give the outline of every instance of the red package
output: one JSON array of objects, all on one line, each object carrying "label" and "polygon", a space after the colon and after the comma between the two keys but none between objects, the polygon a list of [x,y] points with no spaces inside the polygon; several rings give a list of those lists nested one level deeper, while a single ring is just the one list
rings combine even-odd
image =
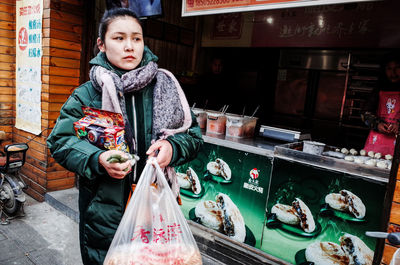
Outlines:
[{"label": "red package", "polygon": [[128,152],[129,150],[124,138],[124,121],[122,115],[123,114],[98,109],[84,106],[81,108],[85,115],[78,121],[74,122],[74,128],[78,138],[86,140],[92,144],[97,146],[102,149],[117,150]]}]

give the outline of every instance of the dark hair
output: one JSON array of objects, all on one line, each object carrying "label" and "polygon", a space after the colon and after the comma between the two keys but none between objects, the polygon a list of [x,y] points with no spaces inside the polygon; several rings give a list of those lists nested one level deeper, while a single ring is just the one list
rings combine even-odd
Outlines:
[{"label": "dark hair", "polygon": [[[378,85],[381,87],[388,87],[393,85],[391,81],[387,78],[386,69],[387,65],[391,62],[395,62],[399,64],[400,64],[400,52],[397,50],[393,50],[383,55],[380,61],[380,66],[381,64],[379,75],[379,81]],[[398,86],[398,82],[394,85]]]},{"label": "dark hair", "polygon": [[400,63],[400,52],[396,50],[397,51],[392,51],[388,53],[383,56],[381,64],[383,68],[384,67],[390,62],[393,62]]},{"label": "dark hair", "polygon": [[104,42],[106,33],[109,25],[113,20],[119,17],[123,17],[125,16],[134,18],[140,25],[142,28],[142,26],[141,22],[136,14],[131,10],[127,8],[115,8],[108,10],[104,13],[99,25],[98,36],[101,40],[103,42]]}]

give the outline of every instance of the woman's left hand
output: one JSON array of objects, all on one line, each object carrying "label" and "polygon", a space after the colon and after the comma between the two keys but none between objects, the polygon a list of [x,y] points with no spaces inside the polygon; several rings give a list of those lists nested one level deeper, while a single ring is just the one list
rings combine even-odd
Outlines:
[{"label": "woman's left hand", "polygon": [[[166,140],[159,140],[150,146],[146,153],[149,157],[155,157],[157,158],[157,162],[161,168],[164,168],[169,165],[170,162],[172,158],[173,153],[173,149],[171,144]],[[158,150],[158,155],[157,153]]]},{"label": "woman's left hand", "polygon": [[399,124],[395,123],[391,124],[390,124],[388,128],[389,133],[393,133],[393,134],[397,135],[399,128]]}]

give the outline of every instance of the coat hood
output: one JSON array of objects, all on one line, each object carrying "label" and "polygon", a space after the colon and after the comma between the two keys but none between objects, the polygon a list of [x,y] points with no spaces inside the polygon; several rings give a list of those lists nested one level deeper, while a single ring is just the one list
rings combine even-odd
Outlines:
[{"label": "coat hood", "polygon": [[[110,63],[106,56],[107,55],[103,52],[99,52],[96,57],[91,60],[90,60],[89,64],[93,66],[94,65],[98,65],[103,67],[118,74],[120,76],[128,71],[118,68]],[[158,57],[154,54],[152,52],[145,44],[144,48],[143,57],[141,62],[138,67],[141,67],[146,65],[151,61],[156,62],[158,61]]]}]

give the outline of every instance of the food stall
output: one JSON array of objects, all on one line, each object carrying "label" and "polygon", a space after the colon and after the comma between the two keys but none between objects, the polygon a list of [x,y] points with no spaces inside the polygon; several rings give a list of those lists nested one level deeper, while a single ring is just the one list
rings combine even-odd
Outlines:
[{"label": "food stall", "polygon": [[[374,1],[294,1],[290,0],[272,1],[253,0],[229,1],[168,0],[163,2],[163,14],[144,20],[146,43],[160,58],[160,66],[171,71],[182,81],[182,76],[193,83],[190,77],[205,65],[211,51],[227,57],[225,64],[230,76],[240,88],[222,87],[219,93],[221,106],[233,98],[241,104],[229,107],[229,112],[241,114],[244,107],[253,110],[259,105],[257,126],[254,135],[258,135],[260,125],[309,131],[313,139],[335,146],[360,149],[368,131],[360,121],[360,104],[370,92],[377,79],[379,58],[388,51],[400,47],[398,6],[400,2],[396,0]],[[205,147],[195,161],[177,168],[178,173],[186,173],[190,166],[201,181],[202,191],[196,195],[182,191],[183,211],[188,219],[199,222],[192,209],[201,201],[215,201],[218,193],[226,194],[242,215],[245,234],[244,242],[236,245],[253,253],[268,253],[277,258],[275,264],[293,263],[306,247],[319,239],[339,243],[338,233],[353,231],[371,250],[375,250],[375,260],[381,260],[384,242],[363,236],[364,230],[400,231],[400,182],[396,178],[399,154],[395,155],[391,171],[370,167],[361,167],[351,162],[322,156],[302,156],[301,147],[292,148],[281,141],[270,141],[265,138],[233,139],[204,135]],[[89,64],[97,38],[97,25],[107,1],[56,0],[44,1],[42,22],[43,48],[40,101],[42,134],[38,137],[13,127],[16,110],[14,99],[16,95],[14,66],[16,49],[23,50],[24,45],[15,45],[15,31],[19,32],[15,1],[7,0],[0,3],[2,12],[1,35],[2,47],[1,51],[2,63],[1,130],[6,131],[7,143],[30,141],[27,162],[21,172],[29,187],[27,193],[42,202],[47,191],[74,187],[76,176],[59,165],[48,154],[46,139],[58,116],[60,108],[78,85],[88,80]],[[321,227],[321,231],[313,237],[298,236],[279,227],[267,226],[271,210],[278,202],[289,206],[297,196],[306,204]],[[357,222],[333,216],[320,217],[322,200],[329,194],[338,193],[344,188],[359,197],[367,207],[364,222]],[[231,180],[207,173],[207,165],[221,158],[231,168]],[[388,264],[396,247],[386,243],[383,263]],[[181,17],[182,4],[190,6],[193,20]],[[209,235],[219,235],[226,240],[230,237],[202,225]],[[192,94],[195,99],[203,90],[193,93],[181,82],[186,94]],[[281,200],[282,186],[293,192]],[[335,65],[327,63],[333,57],[338,58]],[[269,2],[274,2],[273,10],[266,7]],[[317,68],[312,58],[320,60]],[[35,34],[39,31],[38,27],[31,27]],[[349,4],[327,5],[340,2]],[[216,4],[206,7],[197,5]]]},{"label": "food stall", "polygon": [[[375,251],[375,261],[381,261],[384,241],[365,237],[364,232],[368,230],[384,231],[388,230],[390,208],[399,209],[400,196],[395,197],[392,203],[398,165],[396,154],[391,171],[327,156],[307,154],[302,151],[303,140],[311,138],[330,145],[326,151],[345,147],[360,150],[368,130],[359,120],[360,103],[370,91],[377,79],[379,58],[389,50],[399,47],[398,24],[398,1],[342,1],[350,4],[328,5],[340,1],[274,1],[274,9],[268,9],[266,1],[218,1],[238,4],[218,8],[217,1],[176,0],[165,6],[163,17],[148,18],[144,23],[147,45],[160,57],[160,66],[172,71],[180,81],[184,78],[193,85],[195,79],[183,70],[189,70],[193,76],[213,52],[226,56],[225,67],[233,81],[231,87],[220,87],[219,100],[221,106],[231,99],[238,105],[231,105],[228,111],[241,116],[250,115],[260,105],[253,117],[258,117],[256,129],[250,136],[232,129],[233,119],[224,121],[228,129],[219,134],[207,133],[207,121],[204,125],[204,147],[195,160],[176,168],[177,172],[182,174],[182,210],[193,227],[203,227],[204,243],[212,247],[225,244],[228,255],[234,255],[233,249],[264,257],[272,264],[302,263],[306,248],[317,240],[339,244],[343,232],[351,233],[361,239],[370,250]],[[44,107],[49,111],[48,124],[59,116],[58,110],[80,81],[87,80],[88,64],[96,38],[96,24],[104,8],[104,1],[50,1],[45,12],[55,23],[45,27],[55,41],[46,46],[44,53],[53,49],[45,64],[54,68],[49,75],[52,81],[44,80],[47,95]],[[316,230],[307,233],[298,225],[287,225],[270,216],[273,207],[279,203],[290,207],[297,198],[306,204],[313,216]],[[366,208],[364,217],[360,218],[328,207],[324,201],[326,195],[338,193],[343,190],[348,191],[360,198]],[[36,151],[29,162],[53,174],[47,183],[61,183],[58,178],[67,174],[51,160],[46,166],[34,161],[50,159],[38,156]],[[182,4],[192,5],[191,14],[197,19],[185,20],[180,15]],[[400,231],[400,216],[393,214],[390,218],[390,231]],[[201,203],[207,202],[224,219],[206,218],[209,211]],[[185,83],[181,82],[186,94],[197,98],[204,90],[191,91]],[[40,155],[47,153],[44,136],[39,145],[33,145],[32,150],[40,150]],[[218,9],[206,14],[221,14],[204,16],[208,7],[198,7],[203,3],[217,3],[210,9]],[[236,230],[230,226],[229,216],[235,216],[233,223],[242,228]],[[222,166],[229,167],[230,175],[219,172]],[[207,239],[218,238],[217,244]],[[293,135],[287,138],[287,128]],[[69,174],[69,184],[75,177]],[[203,101],[196,105],[204,108]]]},{"label": "food stall", "polygon": [[[313,250],[320,251],[326,246],[343,250],[342,258],[348,261],[353,259],[349,245],[358,246],[366,265],[381,263],[384,241],[365,236],[365,231],[387,231],[391,199],[398,166],[396,156],[392,165],[391,157],[370,157],[366,154],[359,155],[368,131],[361,122],[360,115],[361,105],[377,80],[379,59],[393,43],[389,44],[382,33],[380,37],[365,35],[369,42],[362,38],[362,22],[368,23],[368,32],[380,31],[381,19],[371,24],[365,20],[370,12],[382,12],[382,5],[372,3],[299,9],[301,8],[261,12],[254,14],[244,13],[240,15],[227,14],[210,19],[205,19],[202,44],[206,47],[230,47],[228,54],[235,54],[235,60],[240,61],[239,69],[250,62],[253,52],[236,47],[293,47],[297,49],[280,49],[275,62],[279,66],[273,74],[267,73],[270,69],[268,60],[257,70],[245,69],[247,76],[234,72],[237,78],[253,77],[264,86],[264,93],[271,97],[257,97],[261,86],[241,80],[247,85],[246,92],[253,95],[251,101],[245,96],[239,99],[246,106],[262,105],[254,137],[233,137],[229,130],[209,133],[209,119],[204,127],[205,148],[194,161],[177,168],[177,172],[184,173],[191,167],[196,173],[205,190],[200,199],[188,196],[182,188],[182,209],[188,219],[236,240],[235,235],[227,232],[226,225],[222,220],[214,227],[200,211],[205,210],[206,215],[218,215],[223,219],[233,215],[226,212],[216,195],[220,193],[227,194],[243,218],[246,232],[243,242],[278,259],[273,261],[280,263],[302,264],[311,261]],[[343,35],[339,36],[337,31],[316,33],[311,30],[312,24],[308,19],[317,18],[317,13],[326,14],[325,20],[321,22],[320,27],[341,19]],[[222,176],[209,167],[220,158],[230,169],[232,183],[227,184],[217,180]],[[324,143],[320,153],[311,154],[303,150],[304,141],[311,137]],[[240,30],[224,34],[216,31],[217,25],[229,25],[240,23]],[[307,213],[313,224],[303,222],[301,217],[296,217],[299,208]],[[260,48],[257,52],[260,58],[266,58],[277,50],[263,54]],[[265,81],[265,76],[275,76],[275,83]],[[271,29],[274,14],[279,27]],[[253,233],[255,237],[255,245],[247,240]],[[347,149],[356,148],[358,154],[349,154]],[[204,209],[205,201],[210,201],[211,209]],[[287,138],[286,129],[294,134]],[[359,28],[353,29],[355,19]],[[226,87],[226,94],[233,90]],[[293,220],[285,222],[285,216]],[[298,49],[299,44],[303,45],[304,49]],[[275,87],[270,93],[270,85]],[[336,14],[336,20],[330,16]],[[297,137],[295,131],[303,137]]]},{"label": "food stall", "polygon": [[[305,249],[314,242],[323,241],[340,244],[340,238],[345,232],[361,239],[370,250],[372,263],[373,252],[377,247],[377,239],[365,237],[365,231],[380,231],[382,227],[383,205],[390,173],[389,169],[347,161],[343,159],[320,154],[311,154],[303,151],[303,140],[284,144],[276,139],[266,139],[258,137],[252,139],[240,138],[211,134],[204,131],[205,146],[196,159],[191,162],[176,168],[179,177],[195,174],[201,188],[199,192],[194,192],[191,185],[181,185],[182,209],[186,218],[249,246],[259,249],[285,262],[299,264],[306,262]],[[305,232],[299,224],[286,223],[278,219],[272,208],[279,203],[290,206],[298,197],[307,205],[314,219],[316,230]],[[325,202],[327,194],[339,194],[340,191],[347,191],[359,198],[364,206],[364,212],[357,217],[347,209],[337,210]],[[234,219],[237,214],[243,218],[245,234],[242,238],[236,236],[237,231],[228,229],[224,219],[232,220],[234,228],[240,226],[240,218]],[[231,178],[227,179],[220,173],[211,168],[220,159]],[[225,205],[218,200],[221,193],[227,195],[231,201]],[[336,149],[331,146],[325,146],[325,152]],[[286,134],[280,134],[280,139],[290,139]],[[233,207],[230,211],[223,207]]]}]

